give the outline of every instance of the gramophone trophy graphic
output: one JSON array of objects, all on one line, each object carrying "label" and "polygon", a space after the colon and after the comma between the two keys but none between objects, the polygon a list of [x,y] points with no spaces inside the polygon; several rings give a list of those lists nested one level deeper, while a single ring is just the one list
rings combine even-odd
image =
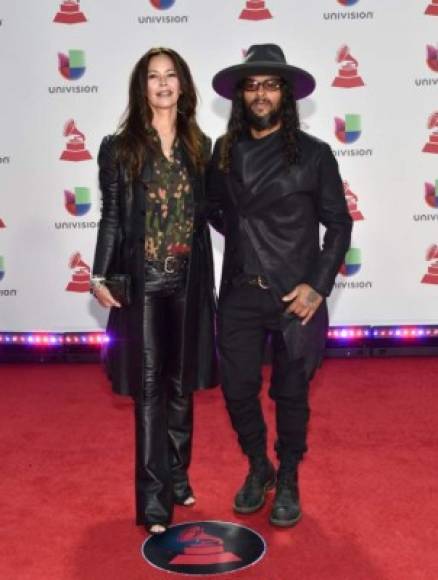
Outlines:
[{"label": "gramophone trophy graphic", "polygon": [[423,147],[422,151],[430,153],[438,154],[438,112],[434,112],[430,117],[428,121],[428,127],[431,131],[428,143]]},{"label": "gramophone trophy graphic", "polygon": [[86,17],[80,9],[80,0],[64,0],[60,5],[59,10],[52,21],[65,24],[75,24],[85,22],[87,21]]},{"label": "gramophone trophy graphic", "polygon": [[80,131],[76,127],[74,120],[70,119],[65,125],[63,135],[68,138],[66,146],[60,157],[61,160],[77,162],[92,159],[92,157],[85,146],[85,135]]},{"label": "gramophone trophy graphic", "polygon": [[240,561],[242,559],[230,552],[225,552],[223,540],[211,534],[206,533],[202,527],[198,525],[193,525],[186,529],[178,535],[177,539],[178,543],[183,544],[183,551],[172,559],[169,564],[172,565],[202,565],[221,564]]},{"label": "gramophone trophy graphic", "polygon": [[251,20],[258,20],[271,19],[272,17],[270,10],[266,8],[264,0],[246,0],[246,7],[242,11],[239,17],[240,19]]},{"label": "gramophone trophy graphic", "polygon": [[83,261],[80,253],[76,251],[76,253],[72,255],[69,261],[69,268],[73,270],[73,272],[71,280],[66,287],[66,291],[75,292],[88,292],[90,289],[90,267]]},{"label": "gramophone trophy graphic", "polygon": [[431,263],[428,267],[428,272],[422,277],[421,283],[426,284],[438,284],[438,245],[434,244],[427,250],[426,256],[426,260]]},{"label": "gramophone trophy graphic", "polygon": [[333,87],[344,88],[352,88],[364,86],[364,83],[362,79],[358,74],[358,62],[351,54],[347,45],[343,45],[338,52],[336,60],[340,65],[337,75],[332,84]]},{"label": "gramophone trophy graphic", "polygon": [[364,217],[362,213],[358,208],[358,196],[351,190],[348,182],[343,180],[344,191],[347,203],[348,210],[353,221],[357,221],[364,220]]},{"label": "gramophone trophy graphic", "polygon": [[438,16],[438,0],[431,0],[431,1],[427,8],[425,12],[425,14],[429,15],[433,15]]}]

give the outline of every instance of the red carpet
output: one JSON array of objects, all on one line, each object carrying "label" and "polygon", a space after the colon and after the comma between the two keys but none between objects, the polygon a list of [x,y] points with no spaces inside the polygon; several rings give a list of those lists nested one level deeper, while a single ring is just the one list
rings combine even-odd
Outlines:
[{"label": "red carpet", "polygon": [[[268,544],[268,553],[257,566],[226,577],[267,580],[433,580],[438,578],[438,359],[328,360],[313,384],[310,451],[301,469],[301,487],[304,516],[297,528],[279,531],[266,524],[269,506],[253,516],[236,517],[230,508],[233,494],[245,476],[246,468],[225,414],[219,390],[200,393],[196,398],[196,431],[192,479],[199,500],[195,508],[177,508],[175,522],[212,519],[241,522],[263,534]],[[1,475],[1,515],[0,574],[1,580],[156,580],[170,576],[148,566],[139,553],[145,533],[133,523],[133,426],[130,400],[112,395],[98,365],[4,365],[0,367]],[[265,400],[272,435],[273,405]]]}]

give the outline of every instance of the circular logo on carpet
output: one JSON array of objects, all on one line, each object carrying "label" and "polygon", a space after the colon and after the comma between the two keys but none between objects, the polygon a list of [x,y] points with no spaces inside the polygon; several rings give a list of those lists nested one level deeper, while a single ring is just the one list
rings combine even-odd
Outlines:
[{"label": "circular logo on carpet", "polygon": [[266,544],[263,538],[256,532],[243,526],[231,523],[216,521],[201,521],[175,525],[169,528],[164,534],[152,536],[145,541],[142,547],[142,552],[145,559],[153,566],[168,572],[190,575],[210,575],[221,574],[242,569],[255,564],[263,557],[266,551]]}]

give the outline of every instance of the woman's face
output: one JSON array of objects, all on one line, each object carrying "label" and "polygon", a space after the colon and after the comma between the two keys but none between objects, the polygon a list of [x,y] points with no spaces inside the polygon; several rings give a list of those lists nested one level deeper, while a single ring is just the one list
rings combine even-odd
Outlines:
[{"label": "woman's face", "polygon": [[152,57],[149,62],[147,77],[147,85],[146,98],[150,107],[154,111],[162,109],[169,109],[176,108],[178,99],[181,93],[180,84],[174,64],[172,60],[169,56],[163,54]]}]

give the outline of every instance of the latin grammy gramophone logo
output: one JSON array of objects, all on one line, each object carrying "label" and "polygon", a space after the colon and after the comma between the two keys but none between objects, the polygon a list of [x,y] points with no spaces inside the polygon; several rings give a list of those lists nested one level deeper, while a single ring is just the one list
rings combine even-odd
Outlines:
[{"label": "latin grammy gramophone logo", "polygon": [[438,16],[438,0],[431,0],[431,1],[425,11],[425,14],[429,15]]},{"label": "latin grammy gramophone logo", "polygon": [[93,159],[85,145],[85,136],[82,132],[78,130],[73,119],[70,119],[65,125],[63,135],[67,138],[67,142],[63,151],[60,157],[61,160],[76,162]]},{"label": "latin grammy gramophone logo", "polygon": [[431,45],[427,45],[426,47],[427,55],[426,61],[428,66],[432,71],[437,72],[438,72],[438,44],[435,46]]},{"label": "latin grammy gramophone logo", "polygon": [[422,277],[421,283],[426,284],[438,284],[438,245],[434,244],[430,246],[426,253],[426,261],[431,263],[428,266],[427,273]]},{"label": "latin grammy gramophone logo", "polygon": [[67,24],[76,24],[86,22],[87,20],[84,14],[80,8],[80,0],[65,0],[60,4],[59,9],[54,18],[52,22]]},{"label": "latin grammy gramophone logo", "polygon": [[438,154],[438,110],[429,117],[427,126],[430,131],[429,138],[428,142],[425,145],[422,150],[424,152]]},{"label": "latin grammy gramophone logo", "polygon": [[245,7],[240,14],[239,19],[258,21],[259,20],[272,19],[272,14],[266,6],[266,2],[263,0],[247,0],[245,3]]},{"label": "latin grammy gramophone logo", "polygon": [[347,204],[348,210],[353,221],[359,221],[364,220],[364,216],[358,207],[358,196],[352,191],[348,182],[343,180],[344,191]]},{"label": "latin grammy gramophone logo", "polygon": [[168,572],[201,576],[219,574],[236,571],[255,564],[265,555],[266,547],[264,540],[257,533],[250,529],[240,525],[224,522],[202,521],[175,525],[170,527],[165,534],[150,537],[145,541],[142,551],[145,558],[152,565]]},{"label": "latin grammy gramophone logo", "polygon": [[73,271],[70,282],[66,286],[66,291],[82,293],[90,291],[90,267],[83,261],[80,253],[76,252],[71,257],[68,264]]},{"label": "latin grammy gramophone logo", "polygon": [[364,82],[358,73],[358,62],[352,55],[348,46],[344,44],[338,51],[336,60],[339,64],[338,74],[332,83],[332,87],[345,88],[352,88],[364,86]]},{"label": "latin grammy gramophone logo", "polygon": [[220,538],[212,534],[208,534],[202,526],[198,525],[192,525],[183,530],[176,538],[183,550],[168,563],[172,566],[177,565],[195,565],[218,564],[241,561],[241,558],[229,551],[226,551],[224,547],[224,541]]}]

